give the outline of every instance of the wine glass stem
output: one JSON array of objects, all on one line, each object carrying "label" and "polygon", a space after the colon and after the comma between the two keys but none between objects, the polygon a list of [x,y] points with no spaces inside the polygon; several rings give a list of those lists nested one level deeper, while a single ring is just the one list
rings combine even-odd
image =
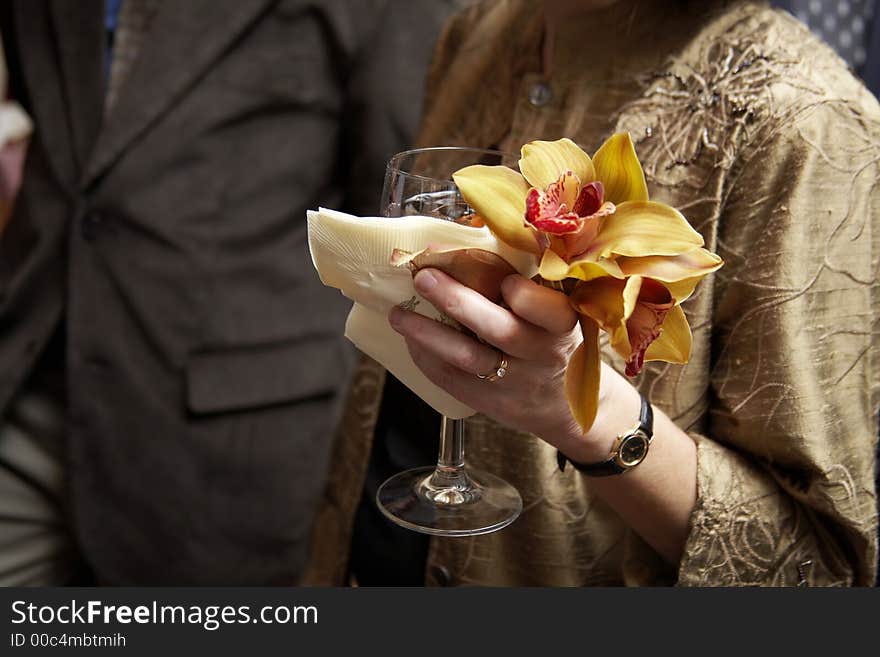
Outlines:
[{"label": "wine glass stem", "polygon": [[430,486],[441,488],[468,488],[470,484],[464,469],[464,420],[453,420],[443,416],[441,423],[441,430],[440,443],[437,467],[430,480]]}]

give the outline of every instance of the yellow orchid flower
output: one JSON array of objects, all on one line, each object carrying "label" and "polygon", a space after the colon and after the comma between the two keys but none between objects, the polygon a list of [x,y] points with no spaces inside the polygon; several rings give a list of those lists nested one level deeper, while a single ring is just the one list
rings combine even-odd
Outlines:
[{"label": "yellow orchid flower", "polygon": [[[519,163],[520,174],[505,166],[475,165],[459,170],[453,177],[463,196],[499,238],[511,245],[538,253],[542,250],[541,233],[549,237],[551,248],[565,260],[570,261],[584,254],[602,250],[609,254],[620,248],[632,251],[640,245],[656,256],[682,252],[681,241],[692,247],[701,245],[702,241],[680,214],[667,206],[649,201],[644,175],[628,133],[619,133],[609,138],[592,159],[567,137],[556,141],[535,141],[523,146]],[[661,241],[650,229],[663,226]],[[635,236],[620,244],[620,236]],[[640,237],[646,238],[642,243],[632,243]]]},{"label": "yellow orchid flower", "polygon": [[[609,262],[590,263],[585,261],[567,266],[567,274],[578,281],[570,295],[570,301],[580,316],[584,341],[573,356],[566,373],[566,390],[573,415],[585,431],[592,425],[598,405],[599,381],[597,370],[587,368],[580,363],[593,363],[599,360],[598,328],[609,333],[611,347],[626,361],[625,373],[629,376],[638,375],[645,361],[659,360],[679,364],[688,362],[692,338],[690,328],[680,304],[692,294],[700,279],[723,266],[720,257],[700,247],[676,256],[621,257]],[[552,257],[545,257],[542,268],[557,275],[566,267],[566,263],[555,262]],[[546,266],[548,262],[555,265],[555,270]]]},{"label": "yellow orchid flower", "polygon": [[703,238],[674,207],[649,200],[645,177],[628,132],[611,136],[591,158],[570,140],[536,141],[522,146],[519,173],[507,167],[469,166],[453,175],[462,195],[498,238],[517,248],[541,255],[540,275],[545,281],[568,282],[571,303],[580,315],[584,341],[570,361],[566,375],[566,392],[573,415],[585,431],[592,425],[598,405],[599,369],[598,329],[608,332],[612,348],[626,360],[626,375],[636,376],[647,359],[684,364],[690,355],[691,332],[680,304],[692,294],[699,280],[722,265],[721,258],[703,248]]},{"label": "yellow orchid flower", "polygon": [[649,201],[644,175],[628,133],[618,133],[609,138],[591,158],[567,138],[554,141],[535,141],[523,146],[519,163],[520,174],[506,166],[475,165],[458,170],[453,177],[464,198],[499,238],[513,246],[538,253],[543,252],[541,234],[545,234],[553,251],[569,262],[584,256],[592,259],[613,255],[675,255],[702,245],[702,238],[675,209],[663,204]]},{"label": "yellow orchid flower", "polygon": [[[632,376],[639,372],[646,357],[646,350],[662,335],[672,340],[667,351],[675,359],[670,362],[684,363],[689,356],[691,336],[689,331],[667,331],[664,325],[670,313],[679,308],[668,289],[656,280],[633,276],[623,280],[607,277],[602,277],[578,284],[571,296],[571,303],[580,314],[590,318],[609,334],[611,347],[627,361],[626,374]],[[675,312],[676,322],[681,317]]]}]

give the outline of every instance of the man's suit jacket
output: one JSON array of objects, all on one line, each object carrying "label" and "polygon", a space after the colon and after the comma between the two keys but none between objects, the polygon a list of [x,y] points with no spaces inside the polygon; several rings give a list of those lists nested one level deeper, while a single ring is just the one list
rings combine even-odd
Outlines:
[{"label": "man's suit jacket", "polygon": [[54,331],[65,330],[69,427],[68,454],[71,511],[78,541],[101,583],[294,583],[304,559],[310,525],[327,466],[337,405],[352,357],[340,336],[347,303],[318,282],[307,251],[305,208],[345,205],[347,151],[357,149],[340,127],[351,118],[350,79],[357,53],[373,39],[381,3],[338,0],[192,0],[163,3],[137,62],[110,115],[103,118],[103,1],[18,0],[4,4],[2,27],[16,93],[35,119],[36,128],[16,211],[0,243],[0,417]]}]

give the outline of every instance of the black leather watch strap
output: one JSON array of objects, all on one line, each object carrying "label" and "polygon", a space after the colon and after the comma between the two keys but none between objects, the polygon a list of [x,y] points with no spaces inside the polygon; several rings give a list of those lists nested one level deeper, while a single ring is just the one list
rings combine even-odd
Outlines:
[{"label": "black leather watch strap", "polygon": [[[574,468],[583,473],[592,476],[610,476],[620,474],[630,469],[620,465],[614,455],[605,461],[587,464],[578,463],[570,460],[561,452],[557,449],[557,460],[560,471],[564,471],[566,463],[570,463]],[[650,442],[653,436],[653,410],[651,404],[644,395],[640,395],[641,401],[639,424],[635,431],[640,431],[645,434]]]},{"label": "black leather watch strap", "polygon": [[610,476],[620,474],[626,471],[626,468],[621,467],[614,458],[608,459],[607,461],[588,464],[581,464],[570,460],[561,452],[557,450],[557,459],[560,470],[564,471],[567,463],[570,463],[572,467],[581,472],[593,476]]}]

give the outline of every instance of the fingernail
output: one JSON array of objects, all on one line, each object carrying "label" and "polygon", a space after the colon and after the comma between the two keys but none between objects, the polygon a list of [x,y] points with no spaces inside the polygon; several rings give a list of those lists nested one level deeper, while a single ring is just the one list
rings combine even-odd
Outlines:
[{"label": "fingernail", "polygon": [[420,292],[429,292],[437,285],[437,279],[430,270],[422,270],[415,277],[414,282],[416,289]]}]

